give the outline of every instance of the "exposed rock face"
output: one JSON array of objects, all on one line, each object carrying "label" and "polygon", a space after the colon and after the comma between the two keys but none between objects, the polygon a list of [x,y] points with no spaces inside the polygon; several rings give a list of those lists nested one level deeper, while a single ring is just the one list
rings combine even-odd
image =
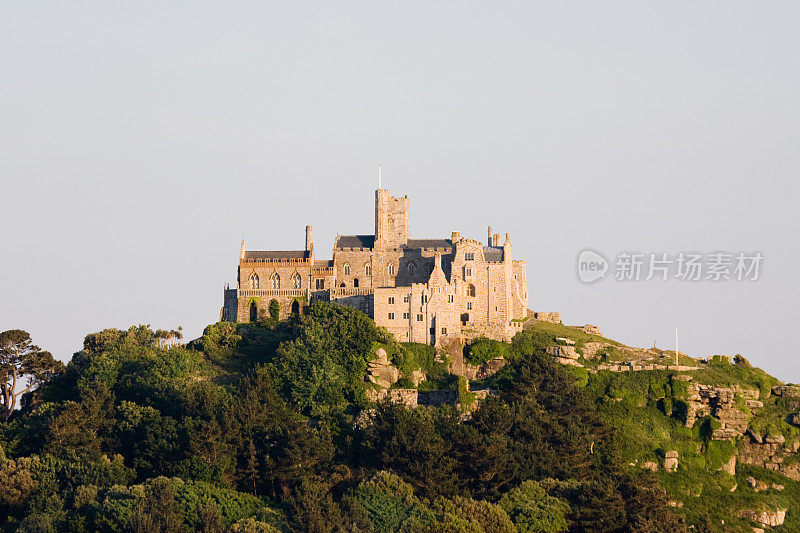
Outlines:
[{"label": "exposed rock face", "polygon": [[427,377],[425,373],[420,370],[414,370],[409,377],[415,388],[418,387],[421,382],[425,381]]},{"label": "exposed rock face", "polygon": [[736,471],[735,471],[737,459],[736,455],[732,455],[728,461],[721,466],[718,470],[726,472],[731,475],[735,475]]},{"label": "exposed rock face", "polygon": [[667,451],[665,455],[664,467],[667,472],[673,472],[677,471],[678,465],[678,451]]},{"label": "exposed rock face", "polygon": [[765,527],[774,527],[782,525],[785,519],[786,509],[779,509],[772,511],[764,511],[744,510],[740,511],[739,516],[745,518],[749,519]]},{"label": "exposed rock face", "polygon": [[736,406],[735,397],[740,396],[751,411],[756,410],[764,405],[758,400],[759,394],[758,389],[745,389],[737,386],[730,388],[718,387],[690,382],[688,388],[686,427],[692,427],[697,419],[709,415],[719,420],[721,427],[715,430],[712,438],[717,440],[732,439],[744,434],[748,425],[748,415]]},{"label": "exposed rock face", "polygon": [[546,352],[553,357],[571,359],[578,359],[579,355],[573,346],[558,346],[552,346],[547,348]]},{"label": "exposed rock face", "polygon": [[778,472],[794,480],[800,480],[800,463],[791,461],[786,464],[785,460],[791,455],[796,454],[800,448],[800,442],[794,442],[787,444],[783,436],[769,437],[763,439],[761,444],[755,440],[751,434],[750,438],[740,442],[738,461],[744,464],[759,466]]},{"label": "exposed rock face", "polygon": [[655,472],[658,470],[658,464],[654,462],[650,461],[643,463],[642,468],[645,469]]},{"label": "exposed rock face", "polygon": [[368,367],[369,377],[370,381],[382,387],[387,388],[397,382],[400,376],[399,370],[390,363],[386,351],[382,348],[377,349],[377,358],[369,363]]},{"label": "exposed rock face", "polygon": [[580,329],[586,333],[595,335],[600,336],[602,336],[602,333],[600,329],[597,325],[590,324],[586,324]]},{"label": "exposed rock face", "polygon": [[557,363],[581,367],[584,366],[577,361],[580,356],[574,347],[570,346],[563,346],[560,345],[548,347],[546,351],[549,355],[553,356],[553,360]]},{"label": "exposed rock face", "polygon": [[463,375],[469,380],[476,379],[481,380],[489,377],[501,369],[508,362],[502,357],[497,357],[487,362],[480,366],[471,365],[466,363],[464,365],[464,371]]}]

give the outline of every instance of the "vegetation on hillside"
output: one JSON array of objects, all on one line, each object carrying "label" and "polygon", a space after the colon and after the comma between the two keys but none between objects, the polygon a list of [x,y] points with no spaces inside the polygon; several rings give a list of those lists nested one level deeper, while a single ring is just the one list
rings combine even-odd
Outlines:
[{"label": "vegetation on hillside", "polygon": [[259,324],[213,324],[189,347],[160,348],[159,336],[145,325],[90,334],[69,363],[24,397],[23,406],[0,428],[3,456],[0,465],[0,511],[3,530],[70,531],[560,531],[566,529],[644,530],[685,529],[651,474],[626,470],[619,462],[615,432],[602,421],[585,390],[575,386],[575,377],[550,362],[536,333],[521,333],[507,349],[510,362],[496,379],[497,395],[481,403],[467,422],[453,406],[410,409],[391,403],[369,404],[365,371],[377,345],[389,346],[394,361],[406,371],[418,368],[446,382],[446,370],[429,347],[396,343],[362,313],[334,305],[314,304],[308,315],[280,323],[270,318]]},{"label": "vegetation on hillside", "polygon": [[[273,316],[255,324],[216,323],[207,327],[203,336],[185,347],[166,347],[160,334],[145,326],[87,334],[83,347],[64,368],[53,366],[23,398],[22,407],[0,426],[0,527],[5,531],[204,531],[208,532],[317,531],[685,531],[689,526],[712,531],[730,511],[726,498],[738,498],[737,505],[792,505],[800,486],[777,474],[757,472],[762,479],[780,479],[784,493],[728,492],[754,469],[742,468],[735,478],[715,470],[734,450],[704,437],[702,425],[687,429],[675,414],[682,391],[667,371],[616,374],[556,365],[544,350],[572,332],[576,343],[598,342],[593,335],[555,325],[527,328],[509,344],[480,339],[464,350],[466,361],[478,365],[501,355],[509,362],[483,384],[497,392],[478,403],[464,379],[448,374],[447,362],[429,346],[396,342],[364,314],[344,307],[316,302],[307,315],[280,322]],[[367,368],[379,346],[406,377],[419,370],[428,376],[419,389],[451,388],[474,409],[468,418],[455,406],[407,408],[398,404],[369,402]],[[731,372],[712,366],[705,370],[710,378],[771,386],[768,375],[744,366]],[[667,450],[680,450],[681,466],[676,473],[650,472],[639,466]],[[669,503],[679,498],[686,505],[679,509]]]}]

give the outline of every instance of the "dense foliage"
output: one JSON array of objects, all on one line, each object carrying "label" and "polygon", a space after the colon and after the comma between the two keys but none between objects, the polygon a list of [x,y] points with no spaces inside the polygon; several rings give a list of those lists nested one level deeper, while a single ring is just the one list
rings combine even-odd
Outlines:
[{"label": "dense foliage", "polygon": [[[406,373],[421,369],[443,386],[459,387],[430,347],[396,343],[362,313],[337,305],[312,304],[309,314],[280,323],[270,318],[259,324],[215,323],[187,347],[164,348],[157,335],[146,325],[91,334],[63,371],[25,397],[24,407],[0,427],[0,513],[5,531],[455,531],[685,531],[653,475],[624,467],[616,432],[601,418],[592,398],[571,373],[552,363],[543,350],[552,338],[526,329],[501,349],[510,362],[488,383],[498,393],[479,403],[468,418],[454,406],[408,408],[387,402],[369,403],[365,373],[377,346],[385,346],[393,361]],[[477,359],[490,359],[492,343],[482,340],[474,352]]]}]

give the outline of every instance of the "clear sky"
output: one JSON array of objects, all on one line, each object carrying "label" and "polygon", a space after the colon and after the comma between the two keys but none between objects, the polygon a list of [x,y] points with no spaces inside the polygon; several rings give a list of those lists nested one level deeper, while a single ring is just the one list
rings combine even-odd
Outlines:
[{"label": "clear sky", "polygon": [[[417,237],[448,237],[453,229],[483,241],[487,225],[511,234],[515,257],[527,259],[533,309],[561,312],[567,324],[597,323],[606,335],[634,345],[673,347],[675,327],[679,327],[681,349],[697,356],[740,353],[786,381],[800,381],[798,287],[798,170],[800,166],[800,8],[796,2],[641,2],[624,2],[86,2],[8,2],[0,14],[0,329],[23,328],[60,359],[68,360],[88,332],[143,323],[162,329],[182,325],[190,339],[219,317],[224,282],[234,282],[241,234],[251,249],[302,249],[305,224],[313,224],[317,255],[328,258],[335,233],[372,233],[377,162],[382,162],[384,187],[412,199],[412,233]],[[760,280],[752,282],[660,281],[580,283],[576,275],[576,256],[586,246],[604,252],[759,251],[765,256]]]}]

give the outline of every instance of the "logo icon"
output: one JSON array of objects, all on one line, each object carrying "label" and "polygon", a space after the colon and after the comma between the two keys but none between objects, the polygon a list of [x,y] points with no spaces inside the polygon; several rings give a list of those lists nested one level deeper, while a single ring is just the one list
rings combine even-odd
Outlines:
[{"label": "logo icon", "polygon": [[581,282],[588,284],[604,279],[608,271],[609,267],[608,261],[603,255],[596,251],[591,249],[585,249],[580,252],[577,261],[577,273]]}]

